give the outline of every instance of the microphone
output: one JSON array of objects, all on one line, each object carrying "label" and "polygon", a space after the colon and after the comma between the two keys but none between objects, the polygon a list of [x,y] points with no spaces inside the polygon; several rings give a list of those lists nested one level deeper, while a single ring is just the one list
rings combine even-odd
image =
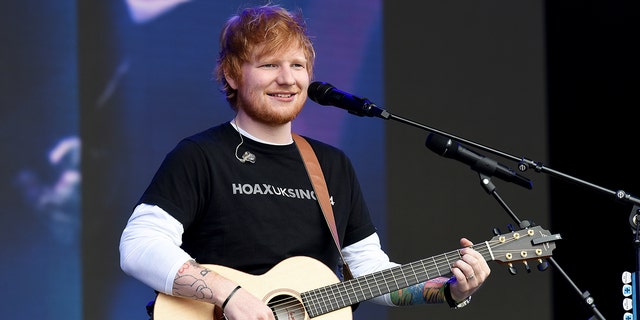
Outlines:
[{"label": "microphone", "polygon": [[366,98],[360,98],[340,90],[339,90],[329,83],[323,82],[314,82],[309,85],[308,92],[309,98],[320,105],[332,105],[346,110],[350,113],[359,116],[378,116],[384,118],[388,118],[389,114],[384,110],[378,107]]},{"label": "microphone", "polygon": [[429,149],[438,154],[447,158],[455,159],[471,166],[471,169],[484,174],[497,177],[508,182],[512,182],[525,188],[532,189],[532,182],[526,177],[520,175],[506,166],[466,148],[459,143],[453,140],[437,134],[431,133],[427,138],[425,145]]}]

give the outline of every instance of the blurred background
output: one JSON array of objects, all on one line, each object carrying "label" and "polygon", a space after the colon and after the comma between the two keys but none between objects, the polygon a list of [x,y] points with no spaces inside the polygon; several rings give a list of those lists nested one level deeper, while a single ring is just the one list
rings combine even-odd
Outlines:
[{"label": "blurred background", "polygon": [[[271,2],[304,12],[318,52],[315,80],[330,82],[339,89],[369,99],[395,116],[391,119],[358,117],[340,109],[308,102],[293,129],[344,149],[353,161],[384,246],[394,261],[406,263],[454,250],[463,236],[477,243],[492,239],[494,228],[506,233],[524,219],[562,237],[553,251],[553,263],[541,272],[531,260],[529,273],[522,263],[513,264],[518,274],[509,274],[507,265],[490,261],[492,275],[467,308],[452,311],[445,305],[390,309],[362,302],[353,319],[589,319],[599,313],[610,320],[624,317],[621,273],[636,270],[635,231],[629,222],[633,207],[629,202],[614,200],[617,189],[639,196],[637,155],[639,48],[637,38],[640,9],[635,1],[538,1],[472,0],[419,2],[374,0],[344,1],[282,1]],[[1,14],[0,85],[1,160],[0,179],[0,248],[3,258],[0,268],[0,318],[11,319],[147,319],[145,307],[154,291],[124,274],[119,267],[118,240],[132,209],[166,153],[183,137],[232,118],[232,114],[212,77],[220,26],[240,8],[266,1],[127,0],[106,2],[25,0],[6,4]],[[503,153],[499,155],[477,146],[464,145],[515,170],[521,158],[541,163],[543,170],[520,172],[534,183],[531,190],[493,177],[494,195],[482,188],[478,174],[463,163],[439,156],[425,147],[425,139],[435,129]],[[496,198],[504,200],[516,218],[503,209]],[[587,297],[595,300],[595,308],[586,303]]]}]

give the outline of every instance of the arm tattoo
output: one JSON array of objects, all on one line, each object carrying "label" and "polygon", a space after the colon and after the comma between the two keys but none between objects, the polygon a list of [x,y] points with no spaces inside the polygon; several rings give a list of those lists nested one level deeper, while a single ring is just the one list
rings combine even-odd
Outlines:
[{"label": "arm tattoo", "polygon": [[[211,271],[207,269],[200,267],[193,261],[188,261],[180,268],[174,282],[172,291],[174,296],[190,297],[199,300],[209,300],[213,297],[213,293],[204,280],[204,277]],[[184,273],[188,270],[193,268],[201,268],[199,273],[202,278],[197,278],[191,275]]]},{"label": "arm tattoo", "polygon": [[445,302],[443,292],[441,292],[441,288],[446,281],[446,279],[437,278],[432,280],[395,291],[390,293],[391,302],[395,305],[400,306],[405,306],[419,304],[432,304]]}]

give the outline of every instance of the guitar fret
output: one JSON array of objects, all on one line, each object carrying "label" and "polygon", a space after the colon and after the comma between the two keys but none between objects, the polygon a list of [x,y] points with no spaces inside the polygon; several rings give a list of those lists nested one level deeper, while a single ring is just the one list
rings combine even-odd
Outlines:
[{"label": "guitar fret", "polygon": [[392,290],[389,286],[388,282],[387,281],[383,281],[384,284],[386,288],[386,292],[391,292]]},{"label": "guitar fret", "polygon": [[[447,266],[450,266],[451,264],[449,261],[449,259],[445,253],[444,255],[443,255],[446,260],[447,264]],[[439,269],[439,273],[441,276],[440,268],[441,270],[441,267],[437,265],[438,271]]]},{"label": "guitar fret", "polygon": [[337,285],[333,285],[328,287],[327,288],[331,289],[329,294],[330,298],[328,301],[329,305],[328,303],[327,311],[336,309],[338,308],[336,307],[340,305],[334,290],[333,290],[336,286]]},{"label": "guitar fret", "polygon": [[381,280],[379,276],[378,277],[379,273],[375,273],[371,275],[375,283],[375,288],[378,290],[375,292],[369,288],[371,290],[369,290],[371,297],[374,297],[380,295],[384,291],[381,287],[380,282],[388,291],[389,287],[387,281],[384,281],[384,274],[382,274],[383,276]]},{"label": "guitar fret", "polygon": [[[388,269],[374,274],[374,278],[376,279],[376,284],[380,283],[384,284],[384,288],[389,289],[390,287],[390,283],[388,279],[393,276],[392,275],[393,269]],[[380,295],[383,291],[382,287],[380,285],[376,285],[376,287],[374,287],[378,290],[374,292],[372,292],[372,297]]]},{"label": "guitar fret", "polygon": [[[397,284],[398,288],[399,289],[407,286],[408,281],[407,280],[407,276],[405,275],[404,268],[400,268],[400,273],[402,276],[403,277],[399,280],[404,280],[404,284]],[[395,282],[398,283],[398,281]]]},{"label": "guitar fret", "polygon": [[319,311],[320,306],[318,304],[319,300],[321,302],[322,300],[318,298],[318,290],[315,290],[309,293],[311,293],[310,301],[309,302],[312,307],[310,311],[310,313],[317,314],[321,314],[320,309]]},{"label": "guitar fret", "polygon": [[348,291],[347,285],[351,285],[352,290],[355,294],[355,291],[353,289],[353,285],[349,282],[343,282],[344,291],[347,293],[346,295],[348,299],[348,305],[350,305],[354,304],[351,299],[351,295],[349,293],[349,289]]},{"label": "guitar fret", "polygon": [[[329,312],[329,308],[327,307],[327,303],[330,303],[331,300],[330,299],[328,300],[323,300],[321,306],[320,306],[321,311],[325,311],[323,313]],[[330,286],[324,288],[324,296],[329,297],[328,288],[330,288]]]},{"label": "guitar fret", "polygon": [[[353,283],[357,283],[357,287],[354,288],[354,292],[355,292],[359,292],[362,296],[363,297],[358,297],[356,293],[356,300],[357,302],[362,301],[366,299],[365,293],[362,290],[362,284],[360,283],[361,279],[362,278],[357,278],[348,282]],[[366,280],[367,276],[363,277],[363,279],[366,285],[367,281]],[[356,290],[356,288],[359,290],[357,291]]]},{"label": "guitar fret", "polygon": [[438,275],[441,276],[442,276],[442,275],[439,268],[437,267],[438,265],[435,259],[435,256],[431,257],[431,258],[433,261],[434,266],[436,266],[436,271],[438,271]]},{"label": "guitar fret", "polygon": [[[421,264],[422,268],[425,272],[426,276],[426,278],[430,278],[429,274],[426,267],[425,266],[424,262],[425,262],[424,260],[420,260],[419,263]],[[417,277],[416,276],[416,280],[418,280],[419,281]]]},{"label": "guitar fret", "polygon": [[397,279],[393,276],[394,274],[394,272],[392,272],[398,268],[393,268],[395,269],[390,269],[389,272],[386,272],[387,275],[386,278],[391,278],[392,282],[391,281],[392,289],[395,290],[399,287],[398,286]]},{"label": "guitar fret", "polygon": [[[365,276],[365,281],[367,278],[371,278],[375,281],[373,282],[377,282],[376,278],[376,274],[373,274]],[[367,289],[369,290],[370,296],[374,296],[374,294],[370,285],[367,285]],[[366,281],[366,283],[369,283],[369,281]],[[365,296],[364,296],[362,297],[367,297]]]},{"label": "guitar fret", "polygon": [[415,282],[416,280],[418,283],[419,279],[417,277],[417,273],[413,267],[413,264],[409,264],[409,265],[411,268],[412,274],[413,274],[415,278]]},{"label": "guitar fret", "polygon": [[[343,304],[340,304],[340,303],[339,299],[338,301],[339,295],[336,294],[334,290],[332,290],[333,297],[333,301],[335,301],[335,305],[332,304],[331,306],[335,309],[334,310],[339,308],[339,306],[344,305],[344,299],[342,302]],[[337,285],[335,286],[331,286],[332,288],[337,287]]]},{"label": "guitar fret", "polygon": [[315,290],[312,290],[301,294],[301,298],[302,302],[306,309],[307,313],[308,313],[315,316],[319,314],[313,299],[311,298],[314,294]]}]

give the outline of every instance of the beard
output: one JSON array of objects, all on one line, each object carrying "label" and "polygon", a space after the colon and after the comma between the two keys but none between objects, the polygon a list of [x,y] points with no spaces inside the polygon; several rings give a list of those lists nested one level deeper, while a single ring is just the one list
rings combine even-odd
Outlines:
[{"label": "beard", "polygon": [[288,106],[287,107],[275,106],[263,103],[256,103],[248,102],[240,96],[238,98],[238,106],[250,117],[255,121],[271,126],[282,125],[290,122],[295,119],[302,109],[304,104],[304,100]]}]

